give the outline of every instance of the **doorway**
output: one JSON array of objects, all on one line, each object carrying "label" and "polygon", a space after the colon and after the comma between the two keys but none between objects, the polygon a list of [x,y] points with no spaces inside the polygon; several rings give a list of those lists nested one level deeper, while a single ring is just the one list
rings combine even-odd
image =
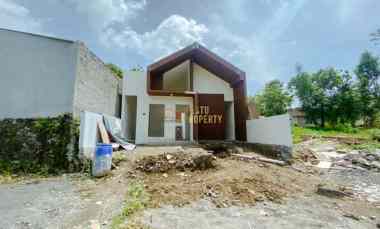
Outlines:
[{"label": "doorway", "polygon": [[128,140],[130,140],[134,141],[136,137],[136,117],[137,107],[137,96],[125,96],[125,100],[126,102],[124,105],[125,114],[126,131],[125,135]]},{"label": "doorway", "polygon": [[176,110],[175,115],[176,113],[175,122],[175,137],[176,141],[189,141],[190,139],[190,121],[189,123],[190,115],[190,109],[189,105],[176,105]]}]

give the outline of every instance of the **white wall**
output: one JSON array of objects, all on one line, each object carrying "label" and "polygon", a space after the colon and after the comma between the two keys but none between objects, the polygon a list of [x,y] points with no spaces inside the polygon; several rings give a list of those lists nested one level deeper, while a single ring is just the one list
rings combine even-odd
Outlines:
[{"label": "white wall", "polygon": [[11,31],[0,29],[0,118],[28,118],[50,116],[55,116],[67,112],[73,112],[73,101],[77,48],[74,42]]},{"label": "white wall", "polygon": [[233,90],[227,82],[221,79],[200,66],[196,64],[194,64],[193,69],[193,87],[194,91],[199,92],[197,93],[216,94],[224,94],[224,100],[227,101],[233,101]]},{"label": "white wall", "polygon": [[[138,106],[137,116],[139,120],[137,124],[138,127],[136,131],[136,142],[137,144],[145,142],[148,143],[171,143],[175,142],[175,128],[176,124],[175,119],[175,109],[176,105],[188,105],[190,108],[190,113],[193,114],[193,102],[191,97],[178,97],[156,96],[149,96],[145,101],[139,100],[142,102],[142,106]],[[148,137],[149,117],[149,104],[165,104],[165,116],[164,133],[164,137]],[[192,126],[190,124],[190,139],[193,140],[192,132],[193,134]]]},{"label": "white wall", "polygon": [[[157,143],[170,143],[175,142],[175,105],[188,105],[190,108],[190,113],[193,114],[193,102],[192,97],[163,96],[148,96],[146,88],[146,72],[127,71],[124,73],[123,90],[123,96],[137,96],[136,135],[135,142],[136,144]],[[164,137],[148,137],[149,117],[149,104],[165,104],[165,112]],[[128,117],[126,117],[125,106],[126,100],[123,98],[123,104],[122,119],[124,131],[127,129],[126,125]],[[190,140],[193,141],[193,134],[192,125],[190,125]]]},{"label": "white wall", "polygon": [[[123,104],[122,119],[124,131],[127,131],[128,116],[126,115],[125,96],[137,96],[137,110],[136,133],[135,144],[155,143],[170,143],[175,142],[175,105],[188,105],[190,108],[190,114],[193,114],[193,101],[192,97],[162,96],[148,96],[146,86],[147,77],[146,72],[131,71],[127,71],[124,73],[123,90]],[[228,83],[196,64],[194,64],[193,81],[194,90],[198,93],[213,94],[224,94],[224,100],[232,103],[231,109],[229,111],[229,122],[228,139],[235,139],[234,123],[233,90]],[[164,137],[148,137],[149,117],[149,104],[165,104],[165,112]],[[190,128],[190,141],[193,141],[193,126],[191,123]]]},{"label": "white wall", "polygon": [[268,144],[275,145],[282,145],[292,147],[292,138],[291,129],[290,118],[288,114],[283,114],[285,115],[281,115],[263,118],[251,120],[247,120],[247,142],[254,143]]}]

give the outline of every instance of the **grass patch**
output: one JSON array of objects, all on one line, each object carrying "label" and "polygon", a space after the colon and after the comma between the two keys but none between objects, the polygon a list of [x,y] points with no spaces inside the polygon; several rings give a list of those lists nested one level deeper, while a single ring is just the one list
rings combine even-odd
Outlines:
[{"label": "grass patch", "polygon": [[353,149],[362,150],[367,150],[371,151],[375,149],[380,149],[380,143],[378,139],[380,139],[380,129],[351,128],[332,128],[326,127],[328,128],[312,127],[301,127],[293,126],[292,130],[293,142],[295,144],[302,142],[305,136],[312,136],[317,138],[320,137],[349,137],[353,138],[362,139],[365,143],[353,145],[348,146]]},{"label": "grass patch", "polygon": [[[120,228],[129,229],[145,229],[148,228],[144,226],[135,221],[131,220],[132,216],[141,211],[146,207],[149,201],[149,197],[145,190],[144,185],[139,182],[134,182],[129,185],[127,192],[125,203],[121,214],[113,218],[111,226],[112,229],[122,229]],[[126,225],[125,222],[128,218],[132,222],[128,222]]]},{"label": "grass patch", "polygon": [[332,128],[326,127],[328,128],[312,127],[297,127],[295,126],[292,128],[293,142],[296,143],[302,142],[304,136],[308,135],[318,137],[337,137],[335,136],[349,137],[370,140],[368,141],[372,140],[372,137],[374,129],[356,128],[342,129]]},{"label": "grass patch", "polygon": [[357,145],[352,145],[351,148],[353,149],[360,150],[373,151],[377,149],[380,149],[380,143],[378,142],[370,141],[372,142],[369,142]]}]

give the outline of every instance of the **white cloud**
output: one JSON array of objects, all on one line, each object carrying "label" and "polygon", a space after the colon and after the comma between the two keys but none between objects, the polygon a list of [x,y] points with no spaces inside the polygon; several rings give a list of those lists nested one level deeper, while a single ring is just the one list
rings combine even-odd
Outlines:
[{"label": "white cloud", "polygon": [[341,24],[345,25],[351,23],[358,18],[364,17],[363,16],[363,9],[365,9],[369,6],[370,8],[373,3],[373,2],[366,0],[359,0],[361,1],[355,0],[339,0],[335,2],[338,20]]},{"label": "white cloud", "polygon": [[123,48],[128,48],[133,50],[139,54],[151,60],[164,56],[178,49],[185,47],[195,41],[202,43],[206,34],[208,33],[208,29],[205,25],[197,23],[195,20],[186,18],[179,15],[171,15],[171,16],[162,21],[154,30],[143,33],[138,33],[129,27],[127,26],[123,31],[117,31],[112,28],[107,29],[102,38],[103,43],[107,45],[114,45]]},{"label": "white cloud", "polygon": [[[241,69],[246,72],[247,80],[255,82],[257,84],[262,84],[267,81],[276,77],[278,73],[278,69],[271,64],[270,52],[268,50],[268,44],[263,41],[258,37],[253,35],[251,36],[241,36],[233,33],[223,26],[222,25],[218,25],[211,28],[214,36],[210,38],[215,46],[210,48],[216,53],[229,61]],[[219,34],[223,34],[223,36],[219,36]]]},{"label": "white cloud", "polygon": [[18,4],[11,0],[0,0],[0,27],[28,32],[42,32],[42,25],[41,21],[37,19],[32,17],[29,10],[23,6]]},{"label": "white cloud", "polygon": [[[307,2],[307,0],[292,1],[284,0],[278,1],[274,4],[273,0],[262,0],[268,4],[275,8],[272,15],[264,22],[260,28],[256,30],[253,34],[242,36],[231,31],[218,22],[223,20],[223,15],[216,19],[210,29],[214,35],[211,40],[218,45],[212,49],[214,51],[223,57],[224,57],[245,71],[248,79],[256,84],[260,84],[262,85],[269,80],[280,77],[281,70],[278,65],[273,64],[276,57],[274,49],[274,43],[280,39],[283,40],[284,33],[294,20],[298,13],[304,6]],[[219,35],[223,33],[223,37]]]},{"label": "white cloud", "polygon": [[[298,13],[304,6],[308,0],[280,0],[274,6],[273,14],[256,30],[254,34],[242,36],[233,32],[233,30],[227,28],[219,22],[225,20],[225,15],[217,15],[213,14],[213,22],[207,26],[196,21],[179,15],[173,15],[165,19],[154,30],[143,33],[139,33],[134,30],[128,25],[122,30],[110,27],[103,33],[101,38],[103,44],[112,47],[126,48],[143,56],[147,59],[151,61],[169,54],[196,41],[206,45],[210,49],[237,66],[246,72],[248,79],[257,84],[263,85],[267,81],[280,76],[281,69],[275,65],[273,59],[276,58],[273,48],[274,41],[281,39],[284,33],[294,20]],[[240,4],[243,5],[244,1]]]},{"label": "white cloud", "polygon": [[116,22],[122,23],[136,16],[140,11],[144,9],[147,3],[146,0],[92,0],[90,4],[88,1],[78,0],[65,0],[70,4],[72,4],[77,12],[86,17],[91,27],[96,30],[101,31]]},{"label": "white cloud", "polygon": [[300,10],[304,7],[308,0],[296,0],[288,1],[282,0],[277,8],[274,12],[272,18],[266,23],[262,25],[264,25],[261,30],[259,34],[263,39],[270,39],[274,40],[280,38],[281,36],[291,24],[294,20]]}]

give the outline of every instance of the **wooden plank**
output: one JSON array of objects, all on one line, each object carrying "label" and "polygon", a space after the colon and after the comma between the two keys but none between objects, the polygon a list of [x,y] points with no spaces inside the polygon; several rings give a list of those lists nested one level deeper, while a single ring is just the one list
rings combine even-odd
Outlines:
[{"label": "wooden plank", "polygon": [[105,127],[103,123],[103,122],[98,121],[97,124],[100,135],[102,142],[103,143],[109,144],[110,143],[110,139],[107,132]]},{"label": "wooden plank", "polygon": [[232,156],[234,156],[244,159],[252,160],[256,160],[262,162],[270,163],[282,166],[285,166],[286,164],[286,162],[278,160],[271,159],[262,157],[246,155],[238,154],[232,154]]}]

